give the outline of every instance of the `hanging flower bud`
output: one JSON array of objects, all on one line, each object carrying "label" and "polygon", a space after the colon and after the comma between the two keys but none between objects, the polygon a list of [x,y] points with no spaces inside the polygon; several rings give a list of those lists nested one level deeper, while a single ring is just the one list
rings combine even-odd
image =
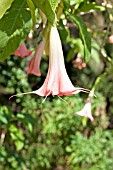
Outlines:
[{"label": "hanging flower bud", "polygon": [[45,40],[42,41],[38,44],[36,49],[35,54],[30,61],[28,66],[27,73],[28,74],[33,74],[37,76],[40,76],[41,75],[40,70],[40,64],[41,58],[44,48],[45,44]]},{"label": "hanging flower bud", "polygon": [[91,113],[91,107],[92,97],[88,97],[87,101],[82,110],[79,111],[75,114],[79,114],[78,115],[86,117],[90,119],[92,123],[93,121],[94,123],[94,119]]},{"label": "hanging flower bud", "polygon": [[25,43],[22,43],[14,53],[15,56],[18,56],[22,58],[26,56],[30,56],[32,52],[33,51],[28,50],[25,45]]}]

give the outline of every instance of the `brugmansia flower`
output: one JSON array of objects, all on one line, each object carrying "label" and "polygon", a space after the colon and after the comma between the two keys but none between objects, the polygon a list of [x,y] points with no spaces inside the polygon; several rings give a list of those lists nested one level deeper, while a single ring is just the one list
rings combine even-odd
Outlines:
[{"label": "brugmansia flower", "polygon": [[70,95],[79,93],[81,91],[87,92],[88,91],[87,89],[79,88],[74,87],[71,82],[67,74],[64,62],[63,52],[61,42],[59,35],[59,34],[56,27],[52,27],[50,31],[50,41],[49,58],[49,67],[48,71],[47,76],[42,86],[37,90],[32,92],[24,93],[22,94],[29,94],[33,93],[38,95],[41,96],[46,96],[46,97],[51,94],[53,96],[57,95],[58,96],[64,96],[62,95],[70,96]]},{"label": "brugmansia flower", "polygon": [[18,56],[22,58],[26,56],[30,56],[32,52],[33,51],[28,50],[23,42],[14,53],[14,55]]},{"label": "brugmansia flower", "polygon": [[94,123],[94,119],[91,113],[91,100],[88,99],[82,110],[79,111],[75,114],[79,114],[78,115],[86,117],[90,119],[92,123],[93,121]]},{"label": "brugmansia flower", "polygon": [[40,70],[40,64],[41,58],[44,48],[45,44],[45,40],[41,41],[38,45],[36,49],[35,54],[30,61],[28,67],[27,74],[33,74],[37,76],[40,76],[41,75]]},{"label": "brugmansia flower", "polygon": [[59,34],[56,27],[52,27],[50,33],[50,43],[49,60],[49,67],[46,79],[45,79],[44,83],[41,88],[33,92],[41,96],[47,96],[51,94],[54,96],[57,95],[57,96],[61,96],[65,95],[67,96],[78,93],[81,91],[83,91],[86,89],[79,88],[75,88],[72,84],[67,74],[65,67],[63,53],[62,47],[60,39]]}]

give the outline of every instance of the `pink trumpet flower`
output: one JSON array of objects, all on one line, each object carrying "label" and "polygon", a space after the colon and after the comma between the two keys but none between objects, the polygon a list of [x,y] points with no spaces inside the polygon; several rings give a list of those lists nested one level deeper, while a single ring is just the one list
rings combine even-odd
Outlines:
[{"label": "pink trumpet flower", "polygon": [[56,27],[52,27],[50,33],[50,44],[49,61],[49,67],[46,79],[45,79],[44,83],[41,88],[33,92],[36,93],[38,95],[43,96],[47,96],[51,94],[54,96],[56,95],[59,96],[67,95],[67,96],[78,93],[81,91],[83,91],[86,89],[79,88],[75,88],[72,84],[67,74],[65,67],[63,53],[61,42],[59,35],[59,34]]},{"label": "pink trumpet flower", "polygon": [[[50,41],[49,58],[49,67],[47,75],[45,80],[43,84],[38,90],[30,92],[24,93],[23,94],[32,94],[30,93],[36,94],[40,96],[46,96],[46,97],[50,95],[50,94],[53,96],[57,95],[58,96],[62,96],[64,95],[69,96],[73,94],[76,94],[82,91],[84,92],[88,92],[88,90],[83,88],[77,88],[73,86],[67,74],[64,62],[63,52],[61,42],[59,35],[59,34],[56,27],[52,27],[50,31]],[[10,97],[20,95],[22,94],[18,94]]]},{"label": "pink trumpet flower", "polygon": [[32,52],[33,51],[28,50],[26,47],[24,42],[23,42],[14,53],[14,55],[18,56],[22,58],[26,56],[30,56]]},{"label": "pink trumpet flower", "polygon": [[28,68],[26,74],[27,72],[27,76],[29,74],[33,74],[37,76],[40,76],[41,75],[40,70],[40,64],[41,58],[44,48],[45,44],[45,40],[44,40],[39,44],[38,45],[36,49],[35,54],[32,58],[29,63]]},{"label": "pink trumpet flower", "polygon": [[86,117],[90,119],[92,123],[93,121],[94,123],[94,119],[91,113],[91,101],[89,101],[84,105],[83,109],[76,113],[78,114],[78,115]]}]

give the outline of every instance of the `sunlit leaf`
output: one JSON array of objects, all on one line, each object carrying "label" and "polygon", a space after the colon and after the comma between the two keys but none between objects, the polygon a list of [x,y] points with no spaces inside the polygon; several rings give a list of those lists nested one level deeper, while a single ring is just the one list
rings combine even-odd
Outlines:
[{"label": "sunlit leaf", "polygon": [[58,4],[58,0],[49,0],[52,8],[55,12],[56,9]]},{"label": "sunlit leaf", "polygon": [[56,24],[56,17],[55,12],[54,12],[58,2],[58,0],[40,0],[42,1],[33,0],[33,1],[36,5],[37,6],[39,7],[46,16],[48,20],[52,25]]},{"label": "sunlit leaf", "polygon": [[33,25],[34,26],[36,22],[35,11],[35,7],[32,1],[33,0],[27,0],[28,5],[31,13]]},{"label": "sunlit leaf", "polygon": [[8,8],[10,8],[11,5],[14,0],[0,0],[0,18],[2,18],[5,13],[6,12]]},{"label": "sunlit leaf", "polygon": [[17,150],[19,151],[20,150],[24,147],[24,143],[21,141],[17,140],[16,142],[15,140],[15,145]]}]

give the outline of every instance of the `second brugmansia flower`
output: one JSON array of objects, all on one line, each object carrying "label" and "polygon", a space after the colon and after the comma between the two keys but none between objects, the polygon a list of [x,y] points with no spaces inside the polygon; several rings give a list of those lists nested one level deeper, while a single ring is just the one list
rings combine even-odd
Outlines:
[{"label": "second brugmansia flower", "polygon": [[32,52],[33,51],[28,50],[25,45],[25,43],[22,43],[14,53],[14,55],[18,56],[22,58],[26,56],[30,56]]},{"label": "second brugmansia flower", "polygon": [[44,49],[45,44],[45,40],[42,41],[38,44],[36,49],[35,54],[30,61],[28,66],[27,73],[28,74],[33,74],[37,76],[40,76],[41,75],[40,70],[40,63],[41,59]]},{"label": "second brugmansia flower", "polygon": [[50,41],[49,58],[49,67],[46,79],[45,79],[44,83],[41,88],[37,90],[32,92],[33,93],[34,93],[41,96],[47,96],[51,94],[53,96],[58,95],[56,96],[61,96],[65,95],[67,96],[78,93],[81,91],[87,91],[86,89],[80,88],[75,88],[72,84],[67,74],[65,67],[63,53],[61,42],[59,35],[59,34],[56,27],[52,27],[50,31]]}]

